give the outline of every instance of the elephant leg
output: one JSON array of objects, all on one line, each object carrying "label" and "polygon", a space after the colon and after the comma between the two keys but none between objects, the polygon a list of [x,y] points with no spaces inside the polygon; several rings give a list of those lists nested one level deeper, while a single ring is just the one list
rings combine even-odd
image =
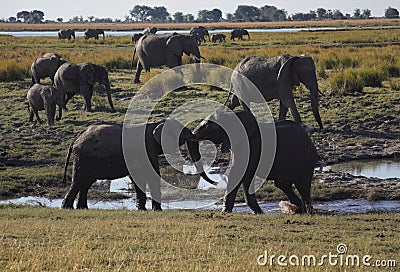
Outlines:
[{"label": "elephant leg", "polygon": [[307,180],[303,180],[295,181],[295,186],[298,191],[300,195],[302,200],[302,204],[301,211],[303,213],[307,213],[311,214],[312,213],[311,196],[310,197],[311,184],[310,179],[305,179]]},{"label": "elephant leg", "polygon": [[228,106],[229,109],[233,110],[235,108],[240,105],[240,104],[239,100],[237,96],[233,94],[231,94],[232,96],[230,100],[230,102]]},{"label": "elephant leg", "polygon": [[37,110],[33,110],[34,113],[39,124],[43,123],[43,122],[40,118],[38,114],[38,111]]},{"label": "elephant leg", "polygon": [[302,123],[301,118],[300,116],[292,95],[291,94],[287,97],[281,97],[281,103],[287,108],[289,108],[294,120],[298,123]]},{"label": "elephant leg", "polygon": [[73,182],[69,190],[65,196],[62,203],[62,208],[67,209],[73,209],[74,200],[79,192],[79,189],[76,183]]},{"label": "elephant leg", "polygon": [[92,92],[89,92],[89,94],[87,94],[84,96],[85,102],[86,111],[88,112],[92,112],[93,111],[91,107],[91,104]]},{"label": "elephant leg", "polygon": [[66,98],[64,104],[64,110],[67,110],[66,105],[70,99],[74,96],[74,93],[66,93]]},{"label": "elephant leg", "polygon": [[279,120],[285,120],[286,118],[286,114],[287,116],[288,108],[281,102],[283,101],[280,101],[279,116]]},{"label": "elephant leg", "polygon": [[231,190],[229,190],[229,181],[227,191],[224,197],[223,209],[222,212],[225,213],[230,213],[232,212],[235,200],[240,184],[239,184],[234,188]]},{"label": "elephant leg", "polygon": [[139,80],[141,72],[143,69],[143,67],[141,63],[139,62],[141,61],[138,61],[137,65],[136,74],[135,72],[134,82],[135,84],[140,83],[140,80]]},{"label": "elephant leg", "polygon": [[137,182],[133,182],[135,188],[136,196],[136,206],[138,210],[146,210],[146,196],[145,192],[141,190],[141,188],[135,183]]},{"label": "elephant leg", "polygon": [[157,173],[158,177],[157,177],[149,183],[150,193],[151,191],[152,205],[152,210],[157,211],[161,211],[161,202],[160,204],[161,198],[160,179],[159,164],[157,155],[155,158],[151,159],[150,160],[153,168],[156,173]]},{"label": "elephant leg", "polygon": [[84,186],[80,188],[79,193],[77,205],[77,209],[88,209],[87,199],[88,193],[90,186],[94,181],[90,183],[89,184],[89,185]]},{"label": "elephant leg", "polygon": [[32,109],[30,109],[29,120],[29,122],[33,122],[34,113]]},{"label": "elephant leg", "polygon": [[255,196],[254,189],[254,182],[243,182],[243,187],[245,192],[246,202],[247,204],[255,214],[263,214],[263,212],[258,203]]},{"label": "elephant leg", "polygon": [[274,182],[275,186],[283,191],[286,195],[291,203],[295,205],[300,208],[302,207],[302,200],[297,196],[293,190],[291,182],[283,181],[279,180],[275,180]]}]

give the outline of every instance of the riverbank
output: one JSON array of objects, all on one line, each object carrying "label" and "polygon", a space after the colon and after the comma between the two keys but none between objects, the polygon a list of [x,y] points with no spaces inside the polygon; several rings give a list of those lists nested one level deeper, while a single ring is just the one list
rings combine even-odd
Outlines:
[{"label": "riverbank", "polygon": [[199,25],[203,25],[209,29],[223,29],[246,28],[252,29],[261,28],[265,29],[278,28],[292,28],[315,27],[374,27],[393,26],[400,27],[400,19],[371,19],[367,20],[336,20],[314,21],[304,21],[264,22],[229,22],[207,23],[157,23],[153,24],[145,23],[57,23],[35,24],[13,23],[0,23],[0,31],[42,31],[57,30],[65,28],[69,28],[83,31],[88,28],[99,28],[110,31],[142,30],[150,25],[158,28],[164,30],[176,29],[181,30],[185,29],[188,30]]}]

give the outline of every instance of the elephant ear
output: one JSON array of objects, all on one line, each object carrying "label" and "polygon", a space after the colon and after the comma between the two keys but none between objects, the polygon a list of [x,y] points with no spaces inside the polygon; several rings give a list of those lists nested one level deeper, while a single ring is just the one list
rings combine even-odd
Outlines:
[{"label": "elephant ear", "polygon": [[286,84],[290,83],[292,85],[296,85],[297,87],[300,83],[300,81],[298,73],[294,67],[294,62],[299,58],[297,57],[293,57],[289,59],[281,66],[277,77],[277,81]]},{"label": "elephant ear", "polygon": [[173,35],[167,40],[166,45],[168,50],[173,54],[177,56],[182,57],[183,53],[184,46],[180,35]]},{"label": "elephant ear", "polygon": [[81,65],[80,65],[79,69],[80,73],[79,73],[81,81],[82,80],[90,84],[90,85],[94,85],[95,78],[95,74],[94,65],[90,63],[85,63]]}]

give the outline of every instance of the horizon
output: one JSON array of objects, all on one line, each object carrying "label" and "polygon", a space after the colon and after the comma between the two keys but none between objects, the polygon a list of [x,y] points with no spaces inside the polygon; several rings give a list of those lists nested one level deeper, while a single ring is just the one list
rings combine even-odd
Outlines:
[{"label": "horizon", "polygon": [[[1,9],[0,14],[0,18],[7,19],[10,17],[16,17],[17,13],[24,10],[28,11],[37,10],[43,11],[45,15],[44,20],[55,20],[62,17],[66,22],[76,16],[82,16],[85,20],[90,16],[100,18],[123,19],[135,5],[145,5],[150,7],[159,6],[164,6],[171,15],[179,11],[185,14],[192,14],[196,17],[199,10],[205,9],[210,10],[217,8],[221,10],[225,19],[227,13],[234,13],[236,9],[239,5],[246,5],[260,7],[267,5],[274,6],[279,9],[284,9],[289,16],[298,13],[306,13],[319,8],[323,8],[327,10],[338,10],[345,14],[353,14],[355,9],[358,8],[362,11],[364,9],[370,9],[372,17],[383,17],[385,10],[389,7],[398,9],[392,0],[374,1],[369,0],[365,1],[353,1],[339,0],[334,3],[326,5],[326,1],[312,0],[305,3],[288,3],[293,1],[275,0],[266,2],[261,0],[248,0],[245,4],[237,0],[228,2],[222,1],[218,2],[207,0],[194,4],[190,7],[185,6],[181,7],[183,1],[179,0],[175,0],[165,1],[161,0],[157,1],[151,0],[134,3],[128,0],[114,0],[115,8],[111,10],[105,5],[99,5],[102,1],[89,0],[84,2],[76,0],[69,0],[70,6],[62,11],[58,11],[59,7],[59,3],[54,3],[57,1],[45,0],[34,1],[36,3],[27,3],[22,0],[16,0]],[[74,3],[79,3],[79,5],[74,5]]]}]

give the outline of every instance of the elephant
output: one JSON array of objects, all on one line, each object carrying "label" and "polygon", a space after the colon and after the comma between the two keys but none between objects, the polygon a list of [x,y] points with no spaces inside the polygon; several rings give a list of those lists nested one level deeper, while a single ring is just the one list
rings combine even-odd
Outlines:
[{"label": "elephant", "polygon": [[46,53],[46,54],[39,58],[38,58],[32,63],[31,68],[32,78],[30,86],[31,87],[36,83],[40,83],[40,79],[48,77],[50,77],[52,84],[54,83],[54,76],[59,67],[66,62],[60,55],[53,53]]},{"label": "elephant", "polygon": [[217,33],[219,34],[213,34],[211,37],[211,41],[214,43],[218,41],[221,42],[225,42],[226,38],[226,35],[221,33]]},{"label": "elephant", "polygon": [[191,28],[189,33],[195,37],[199,46],[201,43],[202,42],[206,42],[205,36],[207,36],[209,41],[210,41],[210,38],[208,30],[204,27],[202,26],[198,26],[200,27],[195,27]]},{"label": "elephant", "polygon": [[[63,200],[62,208],[73,208],[74,200],[79,192],[77,208],[88,208],[87,203],[87,196],[88,190],[92,183],[99,179],[114,179],[129,176],[134,185],[136,193],[136,203],[138,210],[146,210],[146,193],[145,195],[146,182],[149,186],[152,200],[152,210],[161,210],[160,174],[159,167],[158,156],[166,152],[163,148],[165,143],[164,141],[167,137],[168,142],[178,140],[178,146],[182,146],[185,142],[190,155],[190,159],[195,162],[199,160],[200,156],[198,142],[193,140],[193,136],[190,130],[174,119],[170,118],[162,121],[147,123],[142,123],[128,126],[128,128],[116,123],[93,125],[89,126],[76,137],[70,145],[68,151],[64,171],[64,184],[66,181],[66,175],[70,157],[73,153],[72,183]],[[150,161],[151,172],[155,172],[156,176],[148,175],[147,171],[140,167],[135,169],[138,173],[133,173],[128,171],[128,167],[123,148],[123,134],[123,130],[129,130],[129,151],[137,154],[141,154],[141,148],[145,148],[146,158],[137,158],[136,162],[140,163],[147,159]],[[203,172],[204,170],[201,164],[195,164],[199,172]],[[145,177],[142,179],[134,179],[141,175]],[[161,137],[163,137],[163,147],[161,144]],[[207,181],[214,183],[209,177]],[[170,152],[176,152],[180,150],[174,150]],[[169,124],[165,126],[167,120]]]},{"label": "elephant", "polygon": [[54,85],[61,90],[66,97],[64,104],[64,108],[69,100],[76,94],[79,93],[84,97],[86,111],[91,112],[91,99],[93,92],[93,87],[96,82],[103,85],[107,94],[109,104],[113,112],[115,110],[112,102],[110,85],[107,70],[102,66],[88,62],[79,64],[75,64],[67,62],[58,69],[54,78]]},{"label": "elephant", "polygon": [[70,40],[72,36],[75,41],[75,31],[71,29],[60,29],[58,32],[58,38],[61,39],[66,39]]},{"label": "elephant", "polygon": [[104,30],[102,29],[87,29],[84,31],[84,35],[86,40],[90,38],[95,38],[95,40],[97,40],[99,39],[99,35],[103,35],[103,41],[105,38]]},{"label": "elephant", "polygon": [[138,41],[143,35],[142,33],[135,33],[132,37],[132,43],[134,43]]},{"label": "elephant", "polygon": [[[275,186],[282,190],[293,204],[297,206],[296,213],[306,212],[311,213],[312,209],[311,203],[310,190],[314,169],[319,158],[315,147],[304,127],[293,121],[285,120],[274,123],[264,123],[258,122],[252,113],[248,111],[217,110],[205,118],[193,131],[194,138],[199,141],[209,140],[216,144],[222,144],[221,151],[232,150],[233,163],[228,178],[227,190],[225,195],[223,212],[231,212],[233,208],[236,194],[240,185],[243,184],[246,199],[247,203],[254,213],[263,213],[256,200],[253,181],[256,176],[274,181]],[[242,134],[233,131],[238,125],[243,126],[245,130]],[[292,188],[293,183],[300,194],[301,199],[296,195]],[[271,140],[275,134],[276,146]],[[248,162],[243,155],[248,152]],[[232,132],[228,137],[227,130]],[[272,155],[275,149],[275,156]]]},{"label": "elephant", "polygon": [[[234,94],[231,98],[228,108],[232,109],[240,105],[249,111],[250,102],[265,102],[252,100],[252,95],[247,93],[245,88],[236,87],[240,82],[240,74],[248,78],[259,90],[266,101],[270,101],[274,99],[280,99],[279,120],[285,120],[289,108],[295,121],[302,124],[302,122],[295,103],[292,91],[294,85],[298,86],[301,81],[310,91],[310,96],[312,112],[320,128],[324,129],[319,112],[319,90],[317,81],[315,64],[312,58],[308,56],[292,56],[287,54],[267,59],[260,56],[251,56],[247,57],[238,63],[231,78],[231,87]],[[242,98],[238,99],[237,95]]]},{"label": "elephant", "polygon": [[158,31],[157,27],[148,27],[143,30],[143,35],[156,34],[157,30]]},{"label": "elephant", "polygon": [[193,54],[198,64],[201,58],[199,49],[195,39],[192,36],[188,35],[173,33],[174,34],[145,35],[139,39],[139,40],[136,44],[132,60],[132,65],[133,67],[134,58],[137,51],[138,57],[137,68],[133,83],[140,83],[139,78],[142,70],[150,71],[150,67],[166,65],[170,68],[176,67],[182,65],[182,56],[184,52],[187,55]]},{"label": "elephant", "polygon": [[238,40],[243,40],[243,36],[245,36],[247,35],[249,40],[250,40],[250,36],[249,32],[245,29],[241,28],[236,29],[232,30],[230,34],[231,34],[230,38],[232,41],[236,38],[238,38]]},{"label": "elephant", "polygon": [[59,121],[62,116],[63,101],[63,96],[61,91],[54,87],[50,85],[35,84],[27,91],[27,98],[30,112],[29,121],[33,123],[33,116],[35,115],[38,122],[43,123],[38,114],[38,110],[45,110],[47,117],[47,121],[49,126],[54,125],[54,119],[56,111],[56,104],[59,110],[58,116],[56,120]]}]

